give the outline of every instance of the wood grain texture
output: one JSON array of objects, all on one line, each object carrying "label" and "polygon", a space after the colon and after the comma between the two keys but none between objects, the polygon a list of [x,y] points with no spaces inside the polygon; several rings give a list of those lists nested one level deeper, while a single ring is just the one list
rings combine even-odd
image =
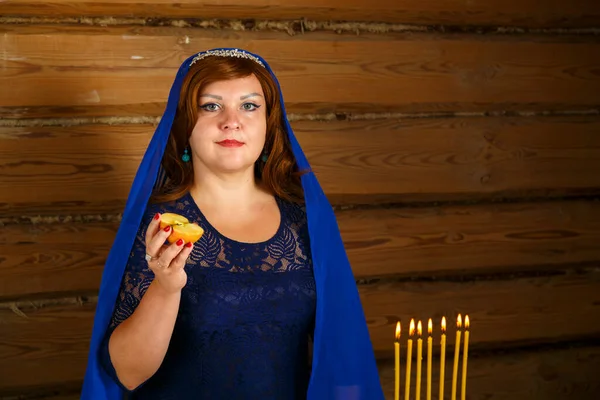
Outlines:
[{"label": "wood grain texture", "polygon": [[[457,118],[316,122],[304,121],[291,124],[326,194],[333,204],[371,204],[379,202],[412,202],[450,200],[475,200],[495,198],[521,198],[535,196],[593,195],[600,191],[600,143],[597,137],[600,130],[600,117],[553,117],[549,118]],[[71,213],[121,212],[140,161],[155,128],[151,125],[85,125],[68,127],[0,127],[0,215]]]},{"label": "wood grain texture", "polygon": [[161,116],[165,109],[166,102],[154,103],[130,104],[98,107],[93,105],[88,105],[61,107],[47,106],[23,107],[4,107],[0,105],[0,115],[4,122],[3,126],[22,126],[25,122],[29,127],[39,121],[39,125],[48,125],[61,126],[57,121],[64,121],[75,118],[80,119],[94,119],[106,117],[112,118],[116,117],[121,118],[125,117],[156,118]]},{"label": "wood grain texture", "polygon": [[[468,366],[467,399],[474,400],[562,400],[566,399],[589,400],[596,400],[600,392],[600,382],[597,377],[600,366],[600,347],[576,347],[555,349],[549,348],[536,351],[512,353],[499,353],[482,355],[470,354]],[[394,400],[394,363],[379,361],[380,378],[386,399]],[[432,374],[432,399],[438,399],[439,387],[439,359],[434,359]],[[452,368],[452,359],[447,360],[445,379],[445,398],[450,400]],[[413,363],[411,394],[415,394],[415,372]],[[424,399],[426,379],[422,379],[422,395]],[[401,374],[404,379],[405,358],[403,359]],[[401,380],[401,391],[404,395],[404,380]],[[457,396],[460,396],[460,386],[457,390]],[[426,365],[424,360],[423,371],[425,371]]]},{"label": "wood grain texture", "polygon": [[80,394],[76,393],[72,393],[74,394],[69,394],[59,395],[47,397],[42,397],[43,400],[80,400]]},{"label": "wood grain texture", "polygon": [[[374,348],[379,357],[391,357],[393,327],[398,317],[405,321],[410,317],[440,317],[442,313],[453,317],[457,311],[470,314],[472,325],[470,342],[473,350],[500,348],[506,350],[513,344],[553,341],[600,334],[600,321],[592,316],[597,315],[600,304],[600,284],[598,272],[582,275],[519,279],[504,281],[401,283],[362,285],[359,288]],[[94,303],[84,303],[80,305],[60,305],[31,309],[22,308],[26,318],[6,308],[0,310],[0,337],[4,338],[0,350],[0,370],[4,371],[0,391],[14,391],[27,386],[53,385],[83,378],[87,353],[87,347],[93,319]],[[448,346],[454,342],[449,336]]]},{"label": "wood grain texture", "polygon": [[80,400],[80,394],[78,393],[73,393],[71,394],[63,394],[40,397],[36,397],[39,399],[48,400]]},{"label": "wood grain texture", "polygon": [[3,29],[2,43],[5,50],[0,57],[4,67],[0,71],[0,85],[10,89],[0,92],[0,102],[5,110],[39,107],[66,108],[92,106],[99,108],[164,103],[176,71],[182,61],[197,51],[214,47],[242,47],[256,52],[269,61],[280,81],[289,110],[295,112],[326,112],[400,110],[423,111],[458,110],[570,109],[596,107],[600,101],[600,80],[595,72],[600,64],[600,43],[591,39],[573,37],[574,42],[548,36],[544,39],[507,37],[484,38],[476,36],[398,35],[361,35],[309,34],[292,38],[278,32],[230,32],[177,28],[85,28],[8,26]]},{"label": "wood grain texture", "polygon": [[75,381],[59,383],[55,385],[50,385],[19,387],[14,387],[8,390],[4,390],[0,389],[0,400],[80,400],[80,396],[82,384],[82,379]]},{"label": "wood grain texture", "polygon": [[600,250],[597,245],[600,234],[600,227],[597,222],[600,215],[600,205],[594,202],[531,203],[453,207],[437,207],[417,209],[359,210],[338,212],[337,216],[341,232],[355,275],[359,278],[394,276],[402,278],[462,276],[467,280],[469,275],[503,274],[518,272],[544,272],[561,269],[570,265],[593,264],[600,259]]},{"label": "wood grain texture", "polygon": [[459,0],[437,0],[424,3],[407,0],[378,0],[366,2],[359,0],[325,0],[279,1],[261,0],[250,3],[237,0],[213,1],[180,0],[176,1],[164,0],[103,0],[99,1],[53,0],[36,1],[28,0],[5,0],[2,7],[4,15],[52,16],[111,16],[120,17],[141,16],[145,17],[208,18],[308,19],[321,20],[349,20],[406,23],[412,24],[477,25],[509,25],[527,27],[597,27],[600,14],[594,0],[560,0],[553,3],[551,7],[541,7],[538,0],[510,1],[493,0],[465,3]]},{"label": "wood grain texture", "polygon": [[455,343],[453,336],[456,314],[469,315],[471,322],[471,343],[475,349],[494,346],[501,342],[506,346],[530,344],[538,342],[549,342],[581,336],[600,335],[600,320],[591,317],[600,312],[600,273],[590,273],[585,275],[560,276],[490,281],[452,282],[389,282],[358,286],[374,348],[379,357],[390,354],[396,321],[400,320],[406,329],[411,318],[424,321],[432,317],[435,321],[434,340],[439,340],[439,322],[444,314],[449,318],[448,344]]},{"label": "wood grain texture", "polygon": [[58,306],[32,310],[25,310],[27,317],[21,316],[8,309],[0,309],[0,336],[3,342],[0,346],[2,378],[0,382],[0,392],[13,393],[21,388],[38,388],[44,386],[54,386],[83,379],[92,327],[95,304],[89,303],[79,306]]},{"label": "wood grain texture", "polygon": [[80,400],[80,394],[78,393],[74,393],[70,394],[63,394],[40,397],[37,397],[37,399],[50,400]]},{"label": "wood grain texture", "polygon": [[118,224],[98,223],[94,224],[78,223],[65,223],[51,225],[9,226],[3,227],[0,234],[0,292],[4,297],[25,298],[29,295],[40,297],[47,295],[55,296],[63,292],[94,292],[98,290],[105,261],[116,234]]},{"label": "wood grain texture", "polygon": [[[600,218],[600,204],[593,202],[575,202],[537,203],[406,209],[338,211],[337,215],[341,233],[356,279],[363,279],[390,276],[401,278],[442,278],[446,276],[458,276],[521,273],[545,273],[563,270],[572,266],[595,265],[600,261],[600,228],[597,223]],[[22,225],[6,225],[0,231],[0,298],[55,297],[61,293],[89,293],[97,290],[105,260],[116,234],[118,222],[71,222],[67,221],[50,224]]]},{"label": "wood grain texture", "polygon": [[[113,204],[116,200],[122,206],[128,194],[133,179],[153,131],[153,127],[119,126],[89,126],[87,127],[73,127],[69,129],[49,130],[26,129],[24,135],[4,135],[0,151],[3,167],[1,183],[13,189],[2,193],[2,202],[5,213],[14,213],[16,209],[9,204],[31,201],[38,203],[46,203],[46,208],[52,203],[56,203],[64,210],[86,210],[85,203],[104,203]],[[51,150],[43,147],[56,143]],[[92,205],[91,210],[97,209]],[[107,136],[107,131],[112,133]]]}]

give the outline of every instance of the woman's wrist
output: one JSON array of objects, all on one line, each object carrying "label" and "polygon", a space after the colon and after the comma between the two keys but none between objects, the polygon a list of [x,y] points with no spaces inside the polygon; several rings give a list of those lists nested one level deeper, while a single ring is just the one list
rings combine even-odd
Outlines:
[{"label": "woman's wrist", "polygon": [[159,297],[165,301],[173,299],[178,299],[181,295],[181,289],[177,290],[169,290],[162,285],[157,279],[154,279],[148,288],[148,291],[152,291],[153,295]]}]

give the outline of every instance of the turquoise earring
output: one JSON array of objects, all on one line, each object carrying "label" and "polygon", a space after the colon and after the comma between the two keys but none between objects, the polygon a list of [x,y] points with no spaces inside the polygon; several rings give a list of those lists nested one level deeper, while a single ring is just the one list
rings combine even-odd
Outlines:
[{"label": "turquoise earring", "polygon": [[265,163],[266,163],[268,159],[268,155],[265,153],[261,156],[261,160]]},{"label": "turquoise earring", "polygon": [[186,163],[190,161],[190,157],[188,153],[188,149],[186,148],[184,151],[184,153],[181,158],[183,162],[187,162]]}]

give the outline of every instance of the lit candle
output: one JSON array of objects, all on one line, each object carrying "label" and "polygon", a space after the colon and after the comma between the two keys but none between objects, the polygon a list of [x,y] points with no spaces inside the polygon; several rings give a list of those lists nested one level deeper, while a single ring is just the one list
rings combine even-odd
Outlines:
[{"label": "lit candle", "polygon": [[413,338],[415,328],[414,319],[411,319],[410,323],[409,332],[409,338],[407,342],[407,364],[406,368],[405,391],[405,400],[409,400],[410,390],[411,365],[412,357],[412,336]]},{"label": "lit candle", "polygon": [[460,352],[460,345],[461,333],[462,319],[459,313],[457,320],[457,324],[456,339],[454,355],[454,363],[453,368],[452,385],[451,400],[456,400],[456,393],[457,381],[458,367]]},{"label": "lit candle", "polygon": [[441,322],[441,345],[440,368],[440,377],[439,400],[443,400],[444,394],[445,365],[446,341],[446,320],[444,316]]},{"label": "lit candle", "polygon": [[400,343],[401,330],[400,321],[398,321],[396,326],[395,337],[395,396],[395,400],[399,400],[400,392]]},{"label": "lit candle", "polygon": [[433,344],[432,337],[432,321],[431,317],[428,321],[428,328],[427,351],[427,391],[426,396],[427,400],[431,400],[431,395],[432,365],[432,342]]},{"label": "lit candle", "polygon": [[416,388],[416,400],[420,400],[421,384],[421,378],[422,356],[422,325],[419,319],[417,327],[418,336],[417,345],[417,365]]},{"label": "lit candle", "polygon": [[467,367],[468,350],[469,334],[469,327],[470,323],[468,314],[466,315],[464,329],[465,329],[464,340],[463,361],[462,370],[462,374],[461,399],[466,400],[466,389]]}]

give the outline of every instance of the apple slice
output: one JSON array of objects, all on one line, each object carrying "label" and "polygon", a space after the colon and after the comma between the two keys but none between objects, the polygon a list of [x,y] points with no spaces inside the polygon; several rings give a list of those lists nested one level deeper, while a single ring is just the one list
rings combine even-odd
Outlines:
[{"label": "apple slice", "polygon": [[200,239],[204,232],[204,231],[200,226],[195,223],[190,223],[186,217],[175,213],[165,213],[161,215],[160,228],[163,229],[168,226],[172,226],[172,232],[167,239],[169,243],[174,243],[181,238],[185,243],[190,242],[194,243]]}]

